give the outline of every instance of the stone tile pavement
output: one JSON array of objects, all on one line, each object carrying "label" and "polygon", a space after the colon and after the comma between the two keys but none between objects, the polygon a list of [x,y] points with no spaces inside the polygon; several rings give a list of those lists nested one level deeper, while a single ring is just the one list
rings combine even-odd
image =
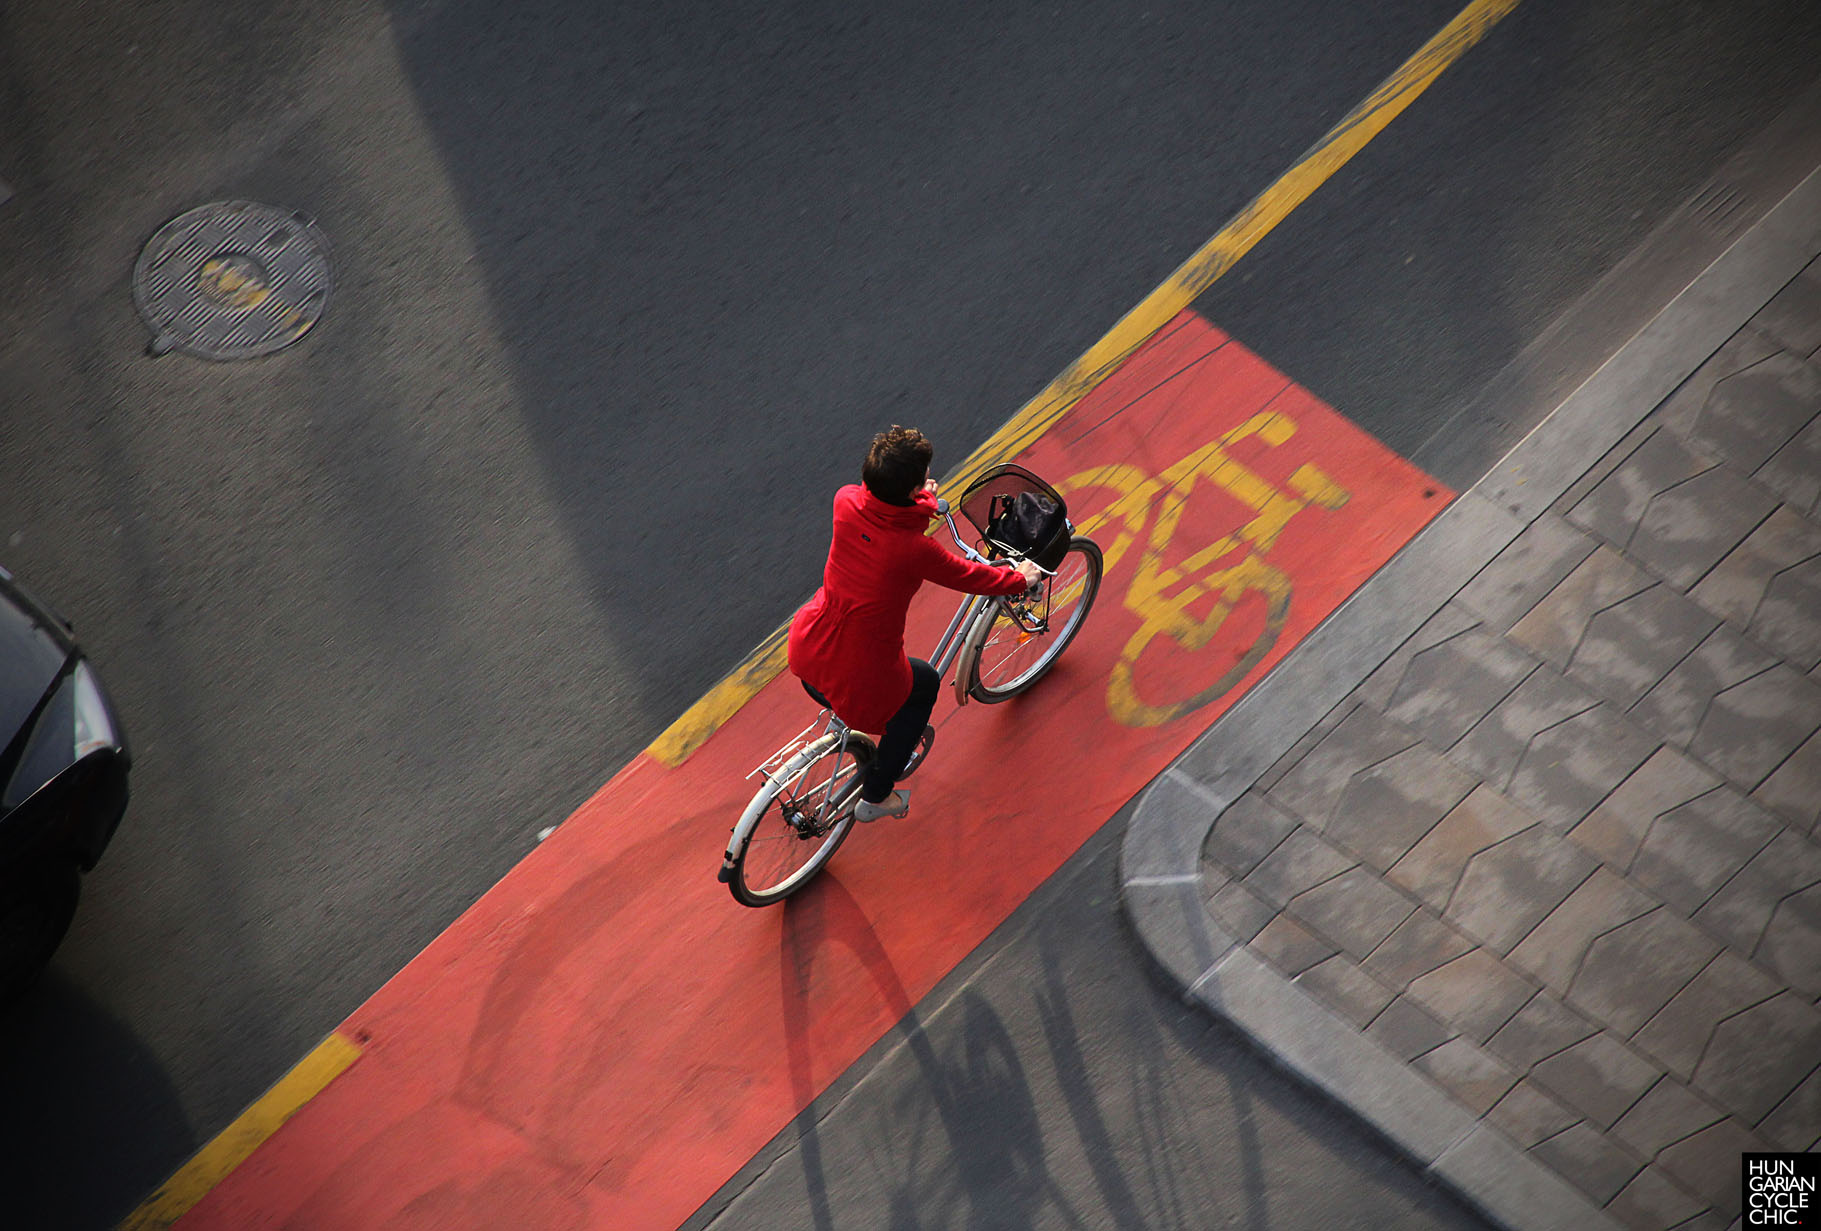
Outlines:
[{"label": "stone tile pavement", "polygon": [[1741,1151],[1814,1151],[1821,1139],[1821,258],[1791,278],[1739,331],[1468,578],[1437,611],[1259,775],[1240,775],[1193,751],[1156,791],[1181,833],[1199,837],[1191,876],[1145,856],[1128,837],[1127,906],[1161,965],[1286,1062],[1353,1106],[1431,1169],[1507,1225],[1706,1229],[1739,1225]]}]

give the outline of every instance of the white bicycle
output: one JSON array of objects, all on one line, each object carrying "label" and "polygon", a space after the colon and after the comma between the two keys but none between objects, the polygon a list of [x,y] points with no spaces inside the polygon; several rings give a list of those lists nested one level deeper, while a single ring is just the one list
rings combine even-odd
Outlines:
[{"label": "white bicycle", "polygon": [[[953,666],[956,704],[1002,702],[1029,690],[1049,669],[1078,632],[1096,597],[1103,569],[1102,551],[1092,539],[1074,534],[1061,496],[1035,475],[1013,464],[994,467],[968,487],[956,507],[978,534],[971,543],[965,539],[947,500],[937,506],[959,550],[972,561],[1011,565],[1025,559],[1037,564],[1044,577],[1030,593],[1013,597],[964,596],[929,660],[944,679]],[[828,863],[851,829],[863,773],[878,751],[874,739],[843,724],[818,694],[810,695],[824,706],[818,717],[747,776],[761,780],[759,788],[733,828],[718,877],[741,904],[754,907],[776,904],[802,888]],[[1044,543],[1019,542],[1007,513],[1022,496],[1054,505],[1061,527]],[[901,776],[906,778],[929,756],[934,728],[928,728]]]}]

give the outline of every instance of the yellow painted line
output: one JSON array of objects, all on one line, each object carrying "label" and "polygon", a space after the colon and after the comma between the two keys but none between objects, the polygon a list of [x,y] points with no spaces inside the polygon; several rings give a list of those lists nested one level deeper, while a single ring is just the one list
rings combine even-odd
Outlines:
[{"label": "yellow painted line", "polygon": [[[1416,99],[1444,71],[1516,7],[1520,0],[1474,0],[1311,148],[1287,172],[1249,204],[1092,347],[1068,367],[943,481],[945,487],[960,488],[991,466],[1014,456],[1040,437],[1149,338],[1197,298]],[[779,629],[647,748],[649,757],[676,767],[785,667],[784,629]]]},{"label": "yellow painted line", "polygon": [[179,1220],[283,1124],[359,1057],[361,1048],[340,1033],[332,1033],[285,1076],[202,1149],[122,1223],[119,1231],[165,1231]]}]

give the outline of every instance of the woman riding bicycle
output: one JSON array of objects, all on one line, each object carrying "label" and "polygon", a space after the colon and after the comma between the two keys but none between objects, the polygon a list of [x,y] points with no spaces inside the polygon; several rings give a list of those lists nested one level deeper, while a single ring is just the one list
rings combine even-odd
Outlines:
[{"label": "woman riding bicycle", "polygon": [[907,814],[909,792],[893,789],[925,729],[940,688],[940,676],[928,662],[907,657],[903,643],[909,602],[925,580],[968,594],[1015,595],[1040,582],[1042,572],[1026,561],[1013,569],[971,562],[951,553],[925,531],[937,515],[937,484],[927,476],[934,448],[919,430],[895,426],[874,438],[862,468],[862,483],[842,487],[834,498],[832,539],[821,589],[792,621],[788,642],[790,670],[851,729],[880,733],[877,755],[866,770],[853,816],[862,823]]}]

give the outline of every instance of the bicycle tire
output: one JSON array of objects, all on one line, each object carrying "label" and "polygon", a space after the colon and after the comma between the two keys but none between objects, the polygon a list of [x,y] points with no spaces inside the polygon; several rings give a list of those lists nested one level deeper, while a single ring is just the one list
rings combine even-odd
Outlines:
[{"label": "bicycle tire", "polygon": [[864,734],[828,732],[803,748],[762,785],[735,826],[722,875],[736,901],[750,907],[765,907],[784,900],[807,884],[832,857],[853,826],[853,804],[858,797],[861,776],[877,749]]},{"label": "bicycle tire", "polygon": [[1046,581],[1040,605],[1031,607],[1050,627],[1046,633],[1031,633],[1017,621],[1008,602],[1001,600],[985,607],[970,628],[962,659],[967,671],[966,695],[986,704],[997,704],[1024,693],[1046,674],[1080,629],[1095,601],[1105,567],[1101,550],[1092,539],[1075,535],[1052,577]]}]

